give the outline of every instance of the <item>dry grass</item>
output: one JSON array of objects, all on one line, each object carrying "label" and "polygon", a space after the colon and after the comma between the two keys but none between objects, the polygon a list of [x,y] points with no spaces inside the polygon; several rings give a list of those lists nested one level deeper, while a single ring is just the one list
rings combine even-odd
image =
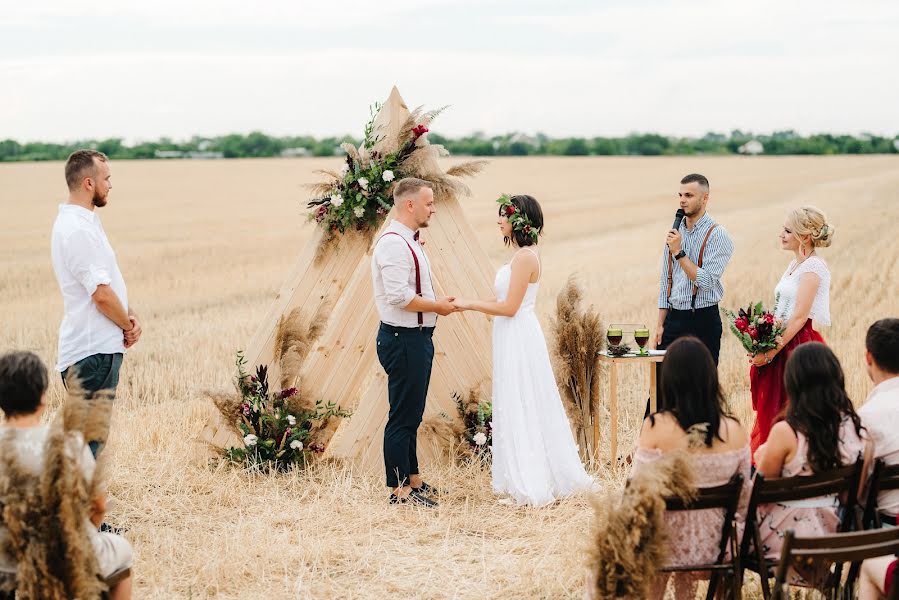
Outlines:
[{"label": "dry grass", "polygon": [[[339,167],[338,159],[207,162],[112,162],[114,189],[102,217],[128,283],[130,300],[143,319],[144,338],[125,360],[108,449],[110,490],[118,501],[110,520],[125,527],[136,551],[135,580],[138,598],[314,598],[407,597],[579,598],[591,511],[586,498],[539,510],[522,510],[495,504],[489,489],[489,474],[443,466],[428,471],[433,482],[452,491],[434,514],[386,508],[380,474],[359,473],[344,465],[326,465],[305,475],[251,476],[198,462],[194,437],[214,409],[201,391],[229,386],[234,350],[244,347],[313,230],[305,220],[306,184],[317,180],[314,169]],[[471,184],[473,196],[461,200],[480,240],[497,266],[507,258],[496,228],[495,198],[503,191],[531,193],[544,204],[547,234],[541,241],[544,275],[538,302],[545,326],[569,273],[579,272],[587,300],[610,322],[655,322],[661,243],[675,206],[676,181],[686,172],[704,172],[712,181],[712,213],[731,233],[738,249],[724,279],[729,307],[754,298],[768,298],[789,257],[778,251],[775,239],[787,208],[806,202],[823,207],[839,229],[832,248],[822,251],[834,274],[832,303],[835,326],[822,331],[846,367],[850,396],[861,403],[870,387],[864,372],[862,351],[865,327],[876,318],[899,314],[899,242],[892,232],[899,220],[899,158],[889,156],[813,158],[547,158],[495,160]],[[49,262],[49,231],[64,190],[61,164],[0,165],[4,226],[0,235],[0,349],[33,349],[52,365],[62,307]],[[735,413],[750,423],[747,366],[738,344],[727,335],[722,350],[721,376]],[[641,374],[624,369],[620,402],[620,441],[632,443],[648,391]],[[599,470],[610,491],[619,490],[624,471]],[[603,412],[602,444],[607,453],[609,413]],[[62,387],[54,378],[50,403],[59,405]]]}]

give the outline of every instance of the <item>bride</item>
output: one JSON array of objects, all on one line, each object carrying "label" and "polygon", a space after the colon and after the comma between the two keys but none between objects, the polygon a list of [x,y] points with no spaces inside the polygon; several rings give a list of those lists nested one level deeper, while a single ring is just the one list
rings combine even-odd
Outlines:
[{"label": "bride", "polygon": [[577,492],[591,489],[595,484],[582,465],[552,370],[545,339],[535,311],[535,305],[541,274],[541,263],[535,248],[543,226],[542,210],[538,202],[529,195],[503,196],[499,200],[499,227],[506,245],[512,245],[516,250],[510,261],[498,270],[495,280],[496,299],[488,301],[457,299],[453,302],[459,310],[475,310],[495,317],[493,325],[493,431],[492,464],[493,489],[496,494],[507,494],[519,505],[541,506]]}]

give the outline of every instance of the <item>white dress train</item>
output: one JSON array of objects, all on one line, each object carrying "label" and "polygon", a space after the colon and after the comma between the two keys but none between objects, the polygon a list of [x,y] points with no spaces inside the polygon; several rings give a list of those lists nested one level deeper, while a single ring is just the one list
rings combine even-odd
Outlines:
[{"label": "white dress train", "polygon": [[[587,474],[581,462],[568,419],[566,415],[552,369],[545,339],[535,311],[539,283],[530,283],[520,307],[514,317],[495,317],[493,327],[493,414],[492,469],[493,491],[498,494],[508,494],[519,505],[542,506],[563,497],[595,488],[594,480]],[[496,299],[503,300],[507,296],[511,277],[511,262],[499,268],[495,280]]]}]

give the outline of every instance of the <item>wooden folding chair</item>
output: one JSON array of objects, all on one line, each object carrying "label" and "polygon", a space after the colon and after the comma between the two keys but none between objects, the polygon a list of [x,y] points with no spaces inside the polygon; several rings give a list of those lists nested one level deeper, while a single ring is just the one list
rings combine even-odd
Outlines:
[{"label": "wooden folding chair", "polygon": [[[699,489],[697,497],[689,502],[685,502],[679,497],[665,497],[667,511],[688,511],[710,509],[722,509],[724,513],[718,556],[714,563],[660,568],[659,572],[664,573],[691,572],[699,571],[711,573],[707,596],[707,600],[713,600],[722,572],[731,582],[734,600],[741,600],[741,585],[740,578],[742,571],[740,564],[739,544],[737,539],[736,514],[743,483],[743,475],[738,473],[733,476],[727,485]],[[728,547],[732,556],[727,558]]]},{"label": "wooden folding chair", "polygon": [[[791,567],[808,567],[816,563],[841,565],[846,562],[859,563],[866,559],[899,554],[899,529],[887,529],[845,533],[806,538],[796,537],[793,531],[789,530],[785,533],[781,556],[775,575],[774,600],[789,599],[790,593],[787,577]],[[839,570],[835,570],[824,588],[819,590],[829,599],[834,600],[841,598],[855,598],[854,582],[841,583]],[[899,600],[899,584],[894,582],[890,590],[886,590],[888,600]]]},{"label": "wooden folding chair", "polygon": [[857,495],[863,467],[863,459],[860,454],[857,461],[850,465],[812,476],[800,476],[767,480],[761,474],[756,473],[746,517],[745,531],[741,545],[742,566],[759,573],[764,598],[768,600],[771,596],[769,581],[771,565],[766,561],[762,544],[758,508],[762,505],[801,500],[807,500],[823,496],[835,496],[840,499],[844,511],[838,531],[843,532],[851,530],[854,526],[857,503]]},{"label": "wooden folding chair", "polygon": [[899,490],[899,465],[886,465],[882,459],[877,459],[871,476],[863,518],[864,528],[879,528],[883,526],[882,516],[878,509],[878,495],[883,491]]}]

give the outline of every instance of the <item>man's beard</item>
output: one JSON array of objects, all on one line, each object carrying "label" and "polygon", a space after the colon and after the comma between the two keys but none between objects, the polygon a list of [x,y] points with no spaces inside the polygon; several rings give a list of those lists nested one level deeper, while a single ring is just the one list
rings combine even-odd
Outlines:
[{"label": "man's beard", "polygon": [[426,221],[419,223],[419,228],[427,228],[429,225],[429,221]]},{"label": "man's beard", "polygon": [[107,203],[107,195],[101,196],[97,190],[95,190],[92,200],[93,206],[98,207],[104,207]]}]

